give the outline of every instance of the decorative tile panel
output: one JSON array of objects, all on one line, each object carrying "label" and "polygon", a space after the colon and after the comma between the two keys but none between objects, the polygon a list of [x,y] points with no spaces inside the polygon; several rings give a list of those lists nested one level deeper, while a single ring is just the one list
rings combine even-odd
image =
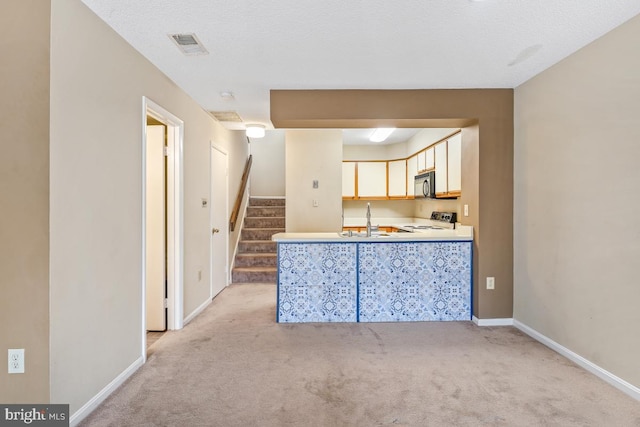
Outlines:
[{"label": "decorative tile panel", "polygon": [[438,321],[471,320],[471,242],[405,242],[403,243],[360,243],[358,260],[359,282],[359,321],[364,322],[418,321]]},{"label": "decorative tile panel", "polygon": [[357,322],[357,243],[278,243],[278,322]]}]

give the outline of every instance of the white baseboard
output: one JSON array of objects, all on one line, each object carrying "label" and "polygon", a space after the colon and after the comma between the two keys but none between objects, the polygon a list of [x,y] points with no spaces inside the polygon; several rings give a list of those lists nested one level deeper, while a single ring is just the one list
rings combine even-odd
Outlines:
[{"label": "white baseboard", "polygon": [[190,314],[184,319],[183,325],[186,325],[204,310],[206,307],[212,303],[212,299],[210,298],[198,307]]},{"label": "white baseboard", "polygon": [[512,318],[499,318],[483,319],[479,319],[473,315],[471,320],[478,326],[512,326],[514,322]]},{"label": "white baseboard", "polygon": [[621,391],[635,399],[640,401],[640,389],[588,360],[542,334],[522,323],[514,319],[513,325],[518,329],[585,369]]},{"label": "white baseboard", "polygon": [[251,195],[250,198],[257,199],[284,199],[287,197],[285,196],[255,196]]},{"label": "white baseboard", "polygon": [[113,380],[97,394],[78,410],[70,416],[69,425],[73,427],[77,425],[93,411],[112,393],[121,385],[144,364],[144,358],[140,357]]}]

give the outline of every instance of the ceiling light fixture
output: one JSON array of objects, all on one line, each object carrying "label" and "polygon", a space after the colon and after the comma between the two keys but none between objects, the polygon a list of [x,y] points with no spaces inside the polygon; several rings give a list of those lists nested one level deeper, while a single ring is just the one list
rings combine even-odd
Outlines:
[{"label": "ceiling light fixture", "polygon": [[222,91],[221,93],[220,91],[220,96],[223,100],[227,101],[234,100],[234,96],[233,92],[229,91]]},{"label": "ceiling light fixture", "polygon": [[371,134],[369,138],[370,142],[381,142],[387,139],[396,128],[392,127],[393,128],[376,128]]},{"label": "ceiling light fixture", "polygon": [[246,136],[252,138],[261,138],[265,136],[265,126],[260,124],[250,124],[246,125]]}]

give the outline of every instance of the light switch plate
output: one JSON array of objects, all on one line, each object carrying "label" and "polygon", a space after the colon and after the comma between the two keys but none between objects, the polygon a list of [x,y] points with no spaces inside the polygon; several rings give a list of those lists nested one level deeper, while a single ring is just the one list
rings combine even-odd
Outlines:
[{"label": "light switch plate", "polygon": [[495,278],[493,277],[487,277],[486,282],[486,287],[488,290],[492,290],[495,289]]}]

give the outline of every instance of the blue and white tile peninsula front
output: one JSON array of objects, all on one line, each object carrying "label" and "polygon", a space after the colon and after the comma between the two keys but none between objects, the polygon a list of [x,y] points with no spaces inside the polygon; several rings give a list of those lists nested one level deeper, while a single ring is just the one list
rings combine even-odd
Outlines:
[{"label": "blue and white tile peninsula front", "polygon": [[360,243],[358,251],[359,278],[358,282],[359,308],[359,322],[429,321],[471,320],[471,242],[410,242],[408,243]]},{"label": "blue and white tile peninsula front", "polygon": [[278,244],[278,303],[277,316],[279,322],[357,322],[357,245],[353,243],[313,243]]},{"label": "blue and white tile peninsula front", "polygon": [[312,322],[393,322],[416,321],[458,321],[471,319],[472,259],[472,240],[436,241],[432,240],[406,241],[359,239],[361,241],[328,241],[310,239],[309,241],[278,241],[277,321],[287,323]]}]

